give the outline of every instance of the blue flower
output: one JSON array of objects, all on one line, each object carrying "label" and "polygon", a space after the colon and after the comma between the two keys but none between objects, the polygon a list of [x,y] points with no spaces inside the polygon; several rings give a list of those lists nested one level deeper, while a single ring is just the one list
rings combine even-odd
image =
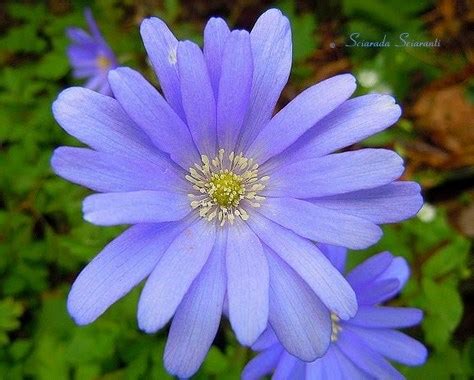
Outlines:
[{"label": "blue flower", "polygon": [[138,326],[149,334],[158,331],[173,318],[165,351],[165,365],[171,373],[188,378],[198,369],[216,334],[224,308],[227,312],[239,342],[251,346],[269,323],[294,347],[293,353],[305,360],[314,360],[327,350],[331,328],[330,310],[343,320],[353,317],[358,309],[355,294],[349,284],[312,241],[362,249],[376,242],[383,233],[377,224],[396,222],[416,214],[422,203],[419,186],[411,182],[394,182],[403,172],[403,160],[391,150],[369,149],[343,153],[332,153],[394,124],[401,111],[390,96],[370,95],[348,100],[356,87],[354,78],[347,74],[333,77],[307,89],[273,117],[273,111],[291,70],[291,34],[288,20],[277,10],[270,10],[260,17],[251,32],[229,29],[222,19],[212,18],[204,30],[204,52],[193,42],[177,40],[161,20],[153,18],[142,21],[141,35],[165,98],[135,70],[119,67],[108,75],[114,99],[79,87],[63,91],[52,107],[60,126],[91,148],[60,147],[55,151],[51,164],[58,175],[99,192],[84,199],[84,219],[99,225],[133,224],[128,230],[109,244],[79,275],[69,295],[68,310],[78,324],[91,323],[120,298],[147,277],[138,306]]},{"label": "blue flower", "polygon": [[[393,256],[386,251],[370,258],[352,270],[346,277],[356,293],[359,306],[357,314],[351,319],[343,321],[332,313],[331,344],[323,357],[312,362],[305,362],[290,354],[279,341],[271,326],[266,330],[253,346],[254,350],[261,351],[245,368],[242,375],[243,380],[258,379],[273,372],[273,379],[311,380],[322,379],[403,379],[402,375],[386,360],[390,359],[411,366],[421,365],[426,361],[427,351],[422,344],[396,329],[417,325],[423,317],[420,309],[380,306],[380,304],[392,298],[403,288],[409,276],[408,265],[403,258]],[[330,246],[319,246],[331,261],[340,271],[344,272],[346,249]]]},{"label": "blue flower", "polygon": [[109,71],[117,67],[118,63],[116,58],[113,52],[104,39],[92,15],[90,9],[85,9],[85,17],[91,33],[89,33],[79,28],[68,28],[67,34],[72,43],[68,48],[67,52],[70,63],[73,68],[73,74],[76,79],[88,79],[84,87],[100,92],[105,95],[111,95],[112,93],[107,78]]}]

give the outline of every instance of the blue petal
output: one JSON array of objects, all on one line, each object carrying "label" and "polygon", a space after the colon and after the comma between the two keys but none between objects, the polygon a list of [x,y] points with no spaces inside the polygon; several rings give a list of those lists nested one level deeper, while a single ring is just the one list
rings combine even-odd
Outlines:
[{"label": "blue petal", "polygon": [[359,218],[336,211],[317,206],[309,202],[302,200],[291,198],[267,198],[259,211],[264,216],[306,238],[318,242],[343,246],[353,249],[363,249],[375,243],[381,238],[382,234],[380,227],[364,219]]},{"label": "blue petal", "polygon": [[233,31],[228,38],[224,50],[222,60],[222,71],[219,84],[219,92],[217,104],[217,128],[219,147],[224,149],[228,153],[234,151],[239,134],[248,108],[250,92],[252,83],[253,67],[250,39],[248,32],[244,31]]},{"label": "blue petal", "polygon": [[393,255],[388,252],[382,252],[371,257],[360,264],[347,274],[346,278],[353,287],[359,287],[363,285],[371,282],[378,278],[390,265],[393,259]]},{"label": "blue petal", "polygon": [[222,233],[217,236],[216,242],[207,262],[199,276],[193,283],[190,289],[179,306],[173,319],[170,329],[164,355],[164,364],[169,372],[182,378],[190,377],[197,371],[204,359],[213,341],[218,329],[221,317],[226,287],[225,268],[225,238]]},{"label": "blue petal", "polygon": [[295,274],[293,270],[271,251],[267,250],[267,254],[270,270],[270,308],[269,321],[279,340],[288,352],[306,361],[311,361],[323,355],[327,349],[330,342],[331,329],[330,312],[304,282]]},{"label": "blue petal", "polygon": [[329,259],[333,266],[337,268],[340,273],[345,273],[345,267],[347,255],[347,248],[337,246],[318,243],[317,246],[325,256]]},{"label": "blue petal", "polygon": [[278,340],[273,329],[269,325],[266,330],[262,333],[252,346],[252,350],[257,351],[261,351],[268,348],[276,343],[278,343]]},{"label": "blue petal", "polygon": [[375,188],[326,197],[312,199],[311,202],[318,206],[327,208],[351,215],[366,219],[378,224],[399,222],[413,216],[419,211],[423,204],[423,199],[420,193],[420,186],[414,182],[395,182],[388,185]]},{"label": "blue petal", "polygon": [[378,306],[375,307],[371,306],[359,306],[356,316],[347,323],[354,325],[370,328],[399,328],[410,327],[419,323],[423,319],[423,314],[421,310],[413,308],[390,307]]},{"label": "blue petal", "polygon": [[81,325],[91,323],[97,318],[111,305],[126,294],[135,286],[151,273],[164,252],[180,230],[180,225],[175,223],[168,224],[138,225],[131,227],[110,243],[84,268],[75,281],[69,294],[67,304],[68,311],[76,322]]},{"label": "blue petal", "polygon": [[229,28],[223,19],[212,17],[207,23],[204,32],[204,45],[203,49],[209,75],[216,99],[218,98],[218,90],[221,73],[224,47],[230,32]]},{"label": "blue petal", "polygon": [[203,219],[199,219],[181,233],[171,244],[158,263],[148,279],[140,297],[138,308],[138,322],[141,329],[148,333],[152,333],[162,328],[171,318],[194,280],[198,275],[205,264],[213,247],[216,233],[215,226]]},{"label": "blue petal", "polygon": [[242,372],[241,377],[242,380],[258,380],[265,376],[269,374],[274,370],[277,365],[278,361],[281,356],[283,352],[283,347],[279,344],[275,344],[258,355],[249,362],[245,367]]},{"label": "blue petal", "polygon": [[383,130],[396,122],[400,116],[401,112],[400,108],[391,96],[376,94],[370,94],[347,100],[341,105],[319,122],[305,134],[277,160],[296,161],[319,157],[326,155],[353,144]]},{"label": "blue petal", "polygon": [[248,149],[247,154],[261,164],[265,162],[270,158],[282,152],[293,143],[310,128],[314,126],[316,122],[320,120],[343,102],[352,94],[356,87],[355,82],[355,78],[349,74],[345,74],[330,78],[315,85],[309,88],[300,94],[272,118],[259,134]]},{"label": "blue petal", "polygon": [[353,317],[356,313],[357,307],[356,297],[354,292],[345,279],[331,264],[329,260],[317,249],[316,245],[308,240],[303,238],[254,212],[251,216],[248,222],[252,229],[256,232],[260,239],[281,257],[310,287],[327,307],[341,318],[346,319]]},{"label": "blue petal", "polygon": [[112,98],[84,88],[72,87],[61,92],[57,99],[53,104],[52,108],[54,116],[57,121],[66,132],[75,137],[95,150],[103,152],[123,154],[135,158],[145,158],[153,155],[153,145],[147,136],[128,116],[117,101]]},{"label": "blue petal", "polygon": [[254,66],[254,70],[249,111],[246,117],[238,151],[244,151],[255,138],[261,130],[271,118],[279,96],[289,77],[292,60],[292,46],[290,25],[288,20],[278,9],[271,9],[260,16],[250,34]]},{"label": "blue petal", "polygon": [[182,219],[191,212],[188,198],[184,193],[159,191],[135,191],[133,192],[121,192],[97,194],[90,195],[84,200],[83,205],[84,219],[94,224],[106,226],[124,224],[153,223],[177,221]]},{"label": "blue petal", "polygon": [[298,372],[298,368],[301,361],[287,352],[283,352],[281,355],[271,380],[283,380],[298,379],[296,372]]},{"label": "blue petal", "polygon": [[383,149],[362,149],[360,150],[334,154],[314,159],[304,160],[288,164],[269,172],[272,187],[268,186],[263,195],[278,197],[311,198],[327,196],[345,193],[382,186],[396,180],[403,172],[403,160],[395,152]]},{"label": "blue petal", "polygon": [[185,41],[178,44],[178,66],[181,85],[182,102],[186,117],[187,123],[194,141],[200,153],[212,156],[216,153],[216,105],[210,80],[203,54],[200,48],[195,44],[189,41]]},{"label": "blue petal", "polygon": [[341,352],[337,345],[333,344],[330,348],[331,351],[335,357],[338,363],[343,379],[358,380],[370,380],[371,378],[359,368]]},{"label": "blue petal", "polygon": [[410,366],[416,366],[424,364],[427,358],[427,349],[419,342],[403,333],[395,330],[385,329],[369,329],[357,327],[351,327],[351,332],[357,335],[361,341],[362,341],[373,350],[390,359]]},{"label": "blue petal", "polygon": [[70,181],[100,192],[121,192],[145,190],[156,190],[173,191],[185,189],[187,185],[183,177],[179,175],[171,164],[159,157],[150,157],[150,161],[138,160],[123,155],[99,152],[84,148],[60,147],[55,150],[51,160],[51,164],[56,174]]},{"label": "blue petal", "polygon": [[340,333],[336,342],[338,348],[358,367],[369,375],[378,379],[404,379],[404,377],[388,362],[379,354],[371,349],[356,335],[349,330],[345,329]]},{"label": "blue petal", "polygon": [[116,98],[133,121],[142,128],[156,146],[162,151],[170,154],[171,158],[186,170],[195,162],[199,162],[199,155],[186,125],[152,85],[137,71],[125,67],[112,70],[109,74],[109,82]]},{"label": "blue petal", "polygon": [[395,294],[396,294],[399,288],[399,284],[398,280],[394,279],[388,279],[386,280],[376,281],[372,282],[360,287],[354,288],[357,295],[357,301],[359,305],[373,305],[381,303],[391,298]]},{"label": "blue petal", "polygon": [[163,21],[158,18],[152,17],[142,21],[140,31],[143,42],[154,70],[158,78],[164,94],[168,102],[177,114],[185,121],[185,118],[181,100],[180,82],[177,65],[177,53],[178,41]]},{"label": "blue petal", "polygon": [[269,273],[268,264],[261,244],[258,238],[245,222],[237,221],[229,228],[226,252],[227,282],[227,293],[229,305],[229,319],[237,338],[241,344],[250,346],[267,327],[269,302],[268,298],[269,280]]}]

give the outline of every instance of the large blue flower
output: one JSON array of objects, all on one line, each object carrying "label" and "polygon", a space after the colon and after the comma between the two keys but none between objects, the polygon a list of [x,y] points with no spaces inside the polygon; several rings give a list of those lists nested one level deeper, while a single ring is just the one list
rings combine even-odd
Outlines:
[{"label": "large blue flower", "polygon": [[92,148],[58,147],[51,161],[57,174],[100,193],[86,197],[83,208],[85,220],[99,225],[134,224],[110,244],[81,272],[70,292],[67,309],[79,325],[92,322],[125,293],[148,277],[138,305],[139,328],[151,333],[163,328],[174,315],[165,352],[165,364],[170,372],[186,378],[197,370],[216,334],[223,308],[227,309],[231,324],[241,344],[251,345],[270,322],[278,334],[285,337],[294,354],[305,360],[314,360],[325,352],[330,342],[331,312],[343,320],[354,316],[358,307],[353,289],[312,241],[362,249],[378,241],[382,233],[377,224],[401,221],[415,214],[422,204],[419,186],[411,182],[393,182],[403,173],[403,161],[393,152],[379,148],[342,153],[332,153],[394,124],[401,111],[390,96],[370,95],[347,100],[356,88],[352,75],[340,75],[310,87],[272,117],[278,97],[289,76],[291,65],[291,35],[288,20],[277,10],[270,10],[259,18],[251,33],[239,30],[230,31],[222,19],[212,18],[204,31],[204,51],[190,41],[179,42],[159,18],[144,19],[140,32],[166,99],[136,71],[124,67],[109,72],[109,80],[115,99],[81,88],[65,89],[53,106],[55,118],[66,131]]},{"label": "large blue flower", "polygon": [[112,94],[107,78],[108,72],[118,66],[117,60],[112,50],[106,42],[101,34],[90,9],[85,9],[85,17],[91,33],[89,33],[79,28],[68,28],[67,34],[72,43],[68,48],[67,52],[70,63],[73,68],[73,74],[76,79],[88,79],[85,85],[85,87],[99,92],[106,95]]},{"label": "large blue flower", "polygon": [[[352,270],[346,277],[356,293],[359,306],[358,311],[354,318],[344,321],[340,320],[336,315],[332,314],[332,325],[331,344],[323,357],[310,363],[300,360],[286,351],[270,326],[254,345],[255,350],[262,351],[246,367],[242,375],[243,380],[255,380],[273,372],[273,379],[309,380],[326,379],[342,380],[347,379],[403,379],[402,375],[386,360],[390,359],[411,366],[421,365],[426,361],[427,353],[426,349],[421,343],[395,329],[408,327],[418,324],[423,317],[420,309],[380,306],[379,304],[393,297],[403,288],[410,274],[406,261],[402,258],[392,256],[388,251],[374,256]],[[344,272],[346,249],[322,245],[321,249],[341,272]]]}]

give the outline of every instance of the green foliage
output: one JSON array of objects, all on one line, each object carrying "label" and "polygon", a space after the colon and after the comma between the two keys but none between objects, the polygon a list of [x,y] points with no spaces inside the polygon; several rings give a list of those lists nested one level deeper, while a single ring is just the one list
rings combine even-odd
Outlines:
[{"label": "green foliage", "polygon": [[[66,313],[66,298],[72,282],[79,272],[104,245],[121,232],[123,228],[98,228],[82,221],[81,202],[88,191],[56,177],[50,169],[50,156],[57,146],[78,144],[58,127],[51,114],[51,104],[63,88],[83,83],[72,79],[66,55],[67,39],[64,33],[67,26],[86,27],[82,12],[84,6],[91,5],[103,32],[122,63],[143,70],[151,81],[156,80],[147,64],[138,31],[139,17],[152,14],[163,17],[179,37],[201,42],[204,19],[190,19],[183,1],[145,2],[99,0],[93,3],[83,0],[73,0],[71,8],[59,1],[9,2],[6,7],[7,19],[6,29],[0,36],[0,195],[0,379],[168,379],[162,360],[166,332],[149,336],[138,331],[136,320],[136,308],[140,288],[134,291],[112,307],[91,326],[77,327]],[[405,257],[412,266],[412,277],[396,304],[423,308],[426,316],[420,328],[409,332],[428,343],[431,352],[429,362],[421,368],[401,369],[410,378],[468,378],[473,371],[474,340],[461,341],[454,337],[464,310],[460,283],[468,277],[469,242],[450,226],[442,208],[437,208],[437,217],[428,223],[418,219],[385,228],[384,238],[373,249],[349,255],[353,265],[373,253],[386,250]],[[366,92],[388,88],[404,99],[410,87],[409,75],[420,71],[427,81],[441,74],[425,63],[433,59],[429,50],[347,49],[347,55]],[[418,16],[431,6],[431,1],[414,2],[342,0],[343,12],[339,17],[349,31],[360,31],[368,39],[377,39],[386,32],[394,35],[408,31],[421,38],[427,34]],[[290,0],[276,2],[291,19],[295,62],[292,71],[302,83],[313,80],[309,76],[316,70],[310,62],[321,42],[317,13]],[[241,370],[252,355],[248,349],[240,347],[224,321],[217,345],[212,348],[196,379],[238,379]],[[394,146],[398,149],[415,135],[411,121],[404,119],[396,127],[365,141],[364,146]],[[459,63],[454,56],[453,69]],[[472,86],[467,89],[471,98]]]}]

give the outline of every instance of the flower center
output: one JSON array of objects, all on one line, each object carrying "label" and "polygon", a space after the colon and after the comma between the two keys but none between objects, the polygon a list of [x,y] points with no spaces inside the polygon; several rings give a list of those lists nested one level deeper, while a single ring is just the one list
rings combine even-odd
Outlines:
[{"label": "flower center", "polygon": [[100,69],[104,70],[108,69],[111,65],[111,61],[104,55],[103,56],[102,54],[97,57],[97,64],[99,68]]},{"label": "flower center", "polygon": [[196,164],[190,169],[186,179],[193,184],[194,193],[188,194],[191,200],[191,208],[199,210],[199,215],[210,221],[217,219],[222,227],[227,222],[233,223],[237,216],[246,221],[250,216],[246,209],[250,207],[260,207],[260,202],[266,199],[257,194],[265,188],[265,182],[270,178],[267,176],[259,177],[258,166],[253,160],[245,157],[241,154],[237,155],[232,152],[226,156],[224,149],[220,149],[218,155],[211,161],[207,155],[201,155],[201,164]]},{"label": "flower center", "polygon": [[332,330],[331,333],[331,342],[335,342],[338,338],[339,333],[341,332],[342,328],[339,323],[340,319],[335,313],[331,313]]}]

